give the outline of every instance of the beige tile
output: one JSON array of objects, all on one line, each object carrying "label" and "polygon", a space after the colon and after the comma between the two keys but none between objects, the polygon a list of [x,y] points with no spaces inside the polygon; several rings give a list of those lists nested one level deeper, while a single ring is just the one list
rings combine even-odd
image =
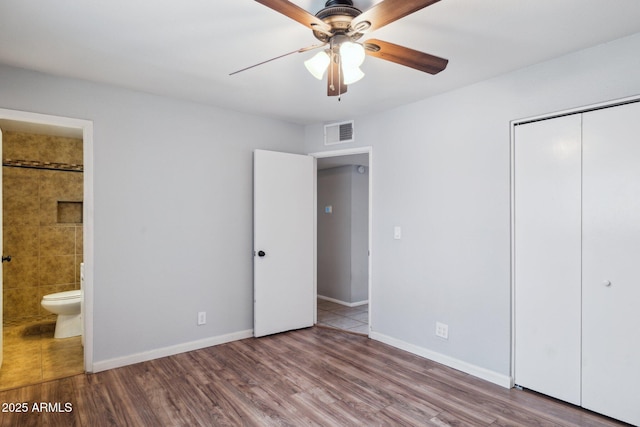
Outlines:
[{"label": "beige tile", "polygon": [[50,162],[72,164],[82,164],[82,157],[83,151],[82,139],[70,138],[65,137],[45,136],[40,141],[39,150],[40,148],[39,159],[41,160]]},{"label": "beige tile", "polygon": [[358,310],[354,307],[350,307],[344,306],[338,309],[332,310],[334,313],[339,314],[343,316],[349,316],[354,313],[356,312],[360,312],[360,310]]},{"label": "beige tile", "polygon": [[3,226],[37,226],[40,222],[40,203],[36,194],[35,196],[15,199],[4,198],[3,202],[4,206],[3,213]]},{"label": "beige tile", "polygon": [[[83,173],[78,173],[5,167],[3,171],[3,212],[4,234],[3,239],[5,254],[13,255],[13,263],[5,265],[3,273],[6,312],[3,320],[10,322],[32,316],[54,316],[41,309],[40,302],[42,295],[69,289],[77,288],[79,264],[82,258],[77,249],[76,227],[68,224],[64,230],[57,226],[58,200],[69,201],[82,201]],[[82,140],[9,132],[3,135],[3,157],[10,159],[72,164],[82,164]],[[41,230],[40,224],[46,225]]]},{"label": "beige tile", "polygon": [[3,180],[5,184],[9,183],[4,192],[8,195],[15,196],[23,194],[26,192],[30,193],[37,192],[39,179],[38,176],[38,170],[26,168],[10,167],[3,167],[2,174],[3,172]]},{"label": "beige tile", "polygon": [[58,215],[58,201],[72,201],[81,202],[83,199],[83,174],[81,173],[54,171],[41,171],[39,191],[40,197],[40,225],[52,225],[57,223]]},{"label": "beige tile", "polygon": [[83,195],[83,174],[75,172],[53,171],[40,171],[40,196],[53,198],[58,200],[77,201],[82,201]]},{"label": "beige tile", "polygon": [[368,304],[355,307],[349,307],[324,300],[318,299],[317,304],[317,318],[319,324],[358,333],[369,334],[368,319]]},{"label": "beige tile", "polygon": [[3,167],[3,225],[38,225],[39,198],[38,194],[39,188],[37,172],[36,170]]},{"label": "beige tile", "polygon": [[39,203],[39,224],[42,226],[50,226],[57,225],[57,200],[52,197],[41,197]]},{"label": "beige tile", "polygon": [[353,332],[369,335],[369,328],[367,324],[362,324],[355,327],[348,328],[347,330]]},{"label": "beige tile", "polygon": [[40,228],[39,255],[43,257],[61,255],[75,255],[75,243],[76,239],[75,234],[75,227],[65,226],[44,226]]},{"label": "beige tile", "polygon": [[5,289],[23,287],[33,287],[37,286],[39,282],[38,269],[38,257],[12,256],[11,262],[5,262],[3,265],[3,285]]},{"label": "beige tile", "polygon": [[83,350],[80,337],[75,337],[64,339],[53,339],[55,321],[45,320],[26,321],[9,326],[4,326],[4,357],[2,369],[0,369],[0,390],[31,384],[36,384],[50,379],[70,376],[83,372]]},{"label": "beige tile", "polygon": [[43,339],[42,346],[42,375],[44,380],[63,377],[78,374],[83,372],[83,349],[81,345],[81,336],[62,339]]},{"label": "beige tile", "polygon": [[31,160],[36,159],[39,155],[39,136],[35,135],[15,132],[5,131],[3,134],[3,145],[2,149],[4,158],[16,160]]},{"label": "beige tile", "polygon": [[3,316],[6,318],[15,318],[17,319],[39,315],[40,304],[40,300],[38,297],[38,287],[30,287],[28,288],[3,289]]},{"label": "beige tile", "polygon": [[52,256],[40,257],[39,268],[39,285],[42,286],[62,284],[73,284],[75,281],[75,255],[64,255],[60,256]]},{"label": "beige tile", "polygon": [[317,304],[318,309],[324,309],[322,310],[332,311],[344,307],[343,305],[330,301],[318,299]]},{"label": "beige tile", "polygon": [[328,324],[336,322],[345,317],[328,311],[324,311],[318,311],[318,321],[319,323]]},{"label": "beige tile", "polygon": [[364,311],[366,312],[360,312],[351,314],[347,317],[363,322],[368,323],[369,319],[369,315],[368,312]]},{"label": "beige tile", "polygon": [[35,334],[31,332],[34,324],[40,323],[40,321],[34,321],[30,319],[24,320],[25,319],[8,324],[5,320],[5,324],[3,330],[4,344],[4,348],[8,349],[18,345],[22,346],[40,343],[39,342],[40,334],[40,329]]},{"label": "beige tile", "polygon": [[3,365],[0,371],[0,389],[6,389],[28,384],[31,384],[42,381],[42,373],[41,354],[39,350],[36,352],[27,352],[23,356],[22,352],[18,357],[5,357],[3,361]]},{"label": "beige tile", "polygon": [[83,254],[83,227],[81,226],[77,226],[75,227],[76,233],[76,254],[79,255]]},{"label": "beige tile", "polygon": [[341,329],[348,329],[362,326],[364,324],[356,320],[345,317],[340,316],[339,318],[326,320],[324,323],[330,326]]},{"label": "beige tile", "polygon": [[65,137],[41,135],[17,132],[5,132],[3,136],[3,156],[6,158],[26,160],[36,160],[49,162],[75,164],[82,164],[83,154],[83,146],[82,139]]},{"label": "beige tile", "polygon": [[29,226],[8,226],[3,228],[3,248],[4,254],[15,256],[38,256],[39,227]]}]

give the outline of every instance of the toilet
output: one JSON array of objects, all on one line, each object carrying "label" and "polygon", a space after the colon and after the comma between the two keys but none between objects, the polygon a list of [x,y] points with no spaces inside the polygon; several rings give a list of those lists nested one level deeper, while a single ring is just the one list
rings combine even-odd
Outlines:
[{"label": "toilet", "polygon": [[55,329],[54,338],[66,338],[82,335],[81,305],[82,295],[82,290],[71,290],[47,295],[43,296],[41,303],[42,307],[48,311],[57,315],[56,325]]}]

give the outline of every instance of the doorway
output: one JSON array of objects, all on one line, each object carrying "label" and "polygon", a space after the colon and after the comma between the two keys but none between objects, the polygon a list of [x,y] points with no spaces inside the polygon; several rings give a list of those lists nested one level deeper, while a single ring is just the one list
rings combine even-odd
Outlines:
[{"label": "doorway", "polygon": [[[41,382],[91,370],[92,348],[92,291],[92,193],[92,123],[87,121],[0,109],[0,127],[4,134],[3,172],[6,203],[3,234],[4,255],[12,255],[12,262],[4,263],[3,282],[0,291],[4,298],[0,313],[3,323],[3,333],[0,339],[0,389]],[[80,288],[81,279],[80,266],[83,261],[86,265],[84,273],[83,336],[55,339],[53,335],[57,317],[41,308],[40,301],[44,295]]]},{"label": "doorway", "polygon": [[316,246],[317,270],[317,324],[360,334],[368,335],[370,331],[370,289],[371,265],[370,258],[371,212],[371,147],[313,154],[317,159],[317,227]]}]

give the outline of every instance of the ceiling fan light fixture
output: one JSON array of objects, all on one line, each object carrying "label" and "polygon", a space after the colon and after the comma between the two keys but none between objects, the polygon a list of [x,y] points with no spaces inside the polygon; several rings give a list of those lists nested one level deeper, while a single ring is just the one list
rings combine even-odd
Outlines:
[{"label": "ceiling fan light fixture", "polygon": [[340,58],[343,74],[344,84],[348,85],[356,82],[363,78],[364,74],[360,68],[365,58],[365,50],[362,44],[350,41],[345,41],[340,46]]},{"label": "ceiling fan light fixture", "polygon": [[342,72],[343,70],[343,81],[345,85],[349,85],[358,81],[362,79],[365,75],[363,71],[357,66],[353,67],[345,67],[343,63]]},{"label": "ceiling fan light fixture", "polygon": [[306,68],[316,79],[321,80],[323,79],[323,76],[329,65],[330,61],[329,55],[324,51],[319,52],[311,58],[304,62]]},{"label": "ceiling fan light fixture", "polygon": [[340,46],[340,54],[341,60],[343,64],[349,67],[359,67],[364,62],[365,58],[365,50],[363,45],[359,43],[349,41],[345,41]]},{"label": "ceiling fan light fixture", "polygon": [[283,57],[295,53],[301,53],[328,45],[327,49],[306,61],[305,66],[315,78],[322,80],[328,69],[327,88],[327,96],[339,96],[347,92],[347,85],[364,78],[364,74],[360,68],[366,56],[371,56],[431,74],[436,74],[447,68],[448,60],[402,46],[376,39],[369,39],[363,43],[358,43],[365,33],[376,30],[433,4],[439,0],[376,0],[368,10],[363,11],[353,6],[354,0],[325,0],[325,7],[313,15],[298,5],[292,0],[256,0],[256,1],[312,30],[314,37],[321,41],[323,45],[309,46],[268,60],[232,73],[232,75]]}]

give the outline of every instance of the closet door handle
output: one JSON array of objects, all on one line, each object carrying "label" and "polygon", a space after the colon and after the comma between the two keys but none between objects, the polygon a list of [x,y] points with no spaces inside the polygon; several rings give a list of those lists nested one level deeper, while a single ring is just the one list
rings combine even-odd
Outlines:
[{"label": "closet door handle", "polygon": [[610,287],[612,285],[611,281],[607,280],[606,280],[602,282],[602,285],[606,287]]},{"label": "closet door handle", "polygon": [[12,256],[10,255],[6,256],[2,256],[1,258],[1,262],[11,262],[12,258]]}]

